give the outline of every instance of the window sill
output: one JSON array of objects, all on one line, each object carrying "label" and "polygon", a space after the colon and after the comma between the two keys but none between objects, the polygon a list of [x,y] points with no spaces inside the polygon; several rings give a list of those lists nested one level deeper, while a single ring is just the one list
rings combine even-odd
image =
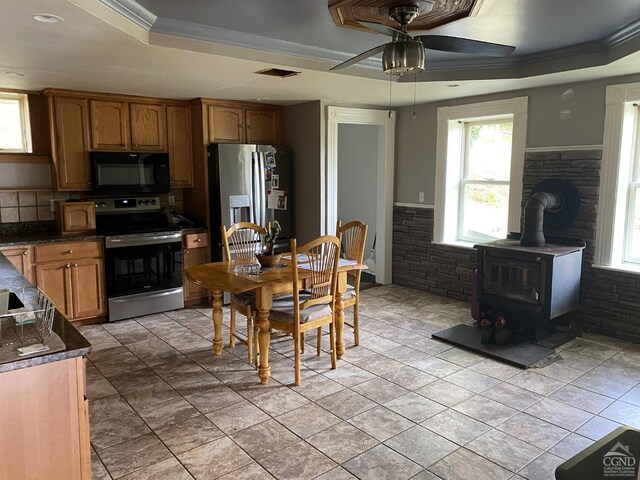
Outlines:
[{"label": "window sill", "polygon": [[640,266],[636,266],[628,265],[621,264],[612,266],[600,265],[593,264],[592,266],[597,269],[607,270],[616,272],[627,273],[631,274],[640,275]]},{"label": "window sill", "polygon": [[446,241],[440,242],[432,241],[432,244],[446,246],[456,247],[468,249],[474,249],[474,247],[478,242],[456,241]]}]

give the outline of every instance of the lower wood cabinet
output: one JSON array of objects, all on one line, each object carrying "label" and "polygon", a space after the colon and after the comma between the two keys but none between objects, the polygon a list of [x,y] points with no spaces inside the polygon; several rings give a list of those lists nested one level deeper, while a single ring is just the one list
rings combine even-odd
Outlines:
[{"label": "lower wood cabinet", "polygon": [[22,246],[18,247],[6,247],[0,248],[0,250],[4,255],[29,282],[33,283],[32,266],[32,248],[29,246]]},{"label": "lower wood cabinet", "polygon": [[99,317],[106,314],[106,298],[104,274],[104,267],[101,242],[88,242],[59,243],[35,247],[36,267],[36,285],[55,303],[58,310],[70,321]]},{"label": "lower wood cabinet", "polygon": [[[183,236],[183,269],[203,264],[209,262],[209,256],[208,233],[192,233]],[[185,276],[183,276],[184,301],[186,306],[207,302],[209,294],[208,290],[203,288],[192,282]]]},{"label": "lower wood cabinet", "polygon": [[44,479],[91,480],[91,453],[89,439],[88,403],[86,396],[85,363],[84,357],[77,357],[1,373],[0,375],[0,430],[3,434],[0,439],[2,458],[0,462],[0,479]]}]

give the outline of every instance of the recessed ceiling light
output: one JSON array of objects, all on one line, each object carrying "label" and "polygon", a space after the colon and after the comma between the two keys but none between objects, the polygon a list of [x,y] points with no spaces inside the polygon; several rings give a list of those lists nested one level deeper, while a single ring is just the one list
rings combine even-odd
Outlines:
[{"label": "recessed ceiling light", "polygon": [[458,87],[461,85],[459,84],[448,84],[447,87],[452,88]]},{"label": "recessed ceiling light", "polygon": [[4,71],[3,74],[4,76],[13,77],[24,77],[24,74],[19,72],[11,71]]},{"label": "recessed ceiling light", "polygon": [[56,15],[43,13],[35,13],[37,14],[33,14],[33,18],[37,21],[45,23],[53,23],[51,24],[58,23],[63,21],[65,20],[61,17]]}]

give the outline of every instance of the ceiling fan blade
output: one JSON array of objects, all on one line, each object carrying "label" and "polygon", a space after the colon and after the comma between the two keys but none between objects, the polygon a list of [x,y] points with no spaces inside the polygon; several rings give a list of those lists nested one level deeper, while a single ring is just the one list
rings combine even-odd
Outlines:
[{"label": "ceiling fan blade", "polygon": [[390,36],[394,37],[394,34],[399,34],[403,36],[409,36],[408,34],[400,30],[380,24],[371,22],[361,21],[357,21],[357,23],[366,27],[378,33],[384,34]]},{"label": "ceiling fan blade", "polygon": [[375,47],[347,60],[344,62],[331,68],[330,71],[344,68],[359,62],[365,59],[380,53],[383,52],[387,44],[385,44]]},{"label": "ceiling fan blade", "polygon": [[486,56],[507,56],[513,53],[516,47],[507,45],[493,43],[463,38],[438,35],[425,35],[415,37],[415,39],[420,40],[427,49],[459,53],[472,54]]}]

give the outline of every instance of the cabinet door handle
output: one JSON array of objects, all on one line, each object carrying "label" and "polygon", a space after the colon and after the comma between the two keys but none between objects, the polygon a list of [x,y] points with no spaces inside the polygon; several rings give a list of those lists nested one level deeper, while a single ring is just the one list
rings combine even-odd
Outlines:
[{"label": "cabinet door handle", "polygon": [[244,127],[244,124],[240,123],[239,126],[240,128]]},{"label": "cabinet door handle", "polygon": [[68,269],[72,266],[70,264],[66,264],[66,266],[64,266]]},{"label": "cabinet door handle", "polygon": [[187,250],[186,249],[185,254],[189,254],[190,252],[191,251]]},{"label": "cabinet door handle", "polygon": [[24,251],[23,254],[25,256],[29,253],[26,251]]},{"label": "cabinet door handle", "polygon": [[195,241],[200,242],[203,240],[199,238]]},{"label": "cabinet door handle", "polygon": [[75,268],[79,267],[78,266],[77,262],[76,264],[73,264],[74,269]]},{"label": "cabinet door handle", "polygon": [[67,254],[73,254],[73,250],[69,250],[68,249]]}]

